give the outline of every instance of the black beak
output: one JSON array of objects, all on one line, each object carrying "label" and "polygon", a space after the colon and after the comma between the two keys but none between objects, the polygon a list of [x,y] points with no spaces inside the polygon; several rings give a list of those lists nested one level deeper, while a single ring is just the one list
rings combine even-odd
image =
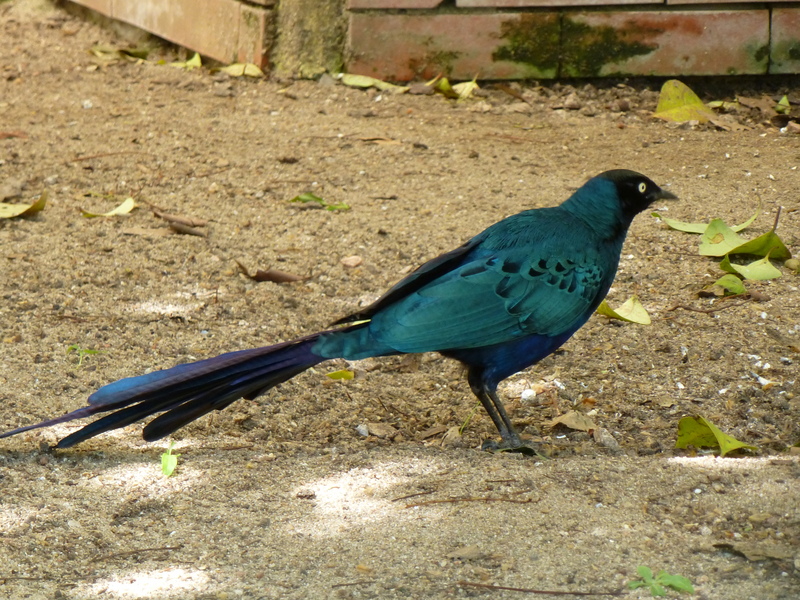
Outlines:
[{"label": "black beak", "polygon": [[654,194],[653,200],[675,200],[679,198],[672,192],[666,190],[660,189],[658,193]]}]

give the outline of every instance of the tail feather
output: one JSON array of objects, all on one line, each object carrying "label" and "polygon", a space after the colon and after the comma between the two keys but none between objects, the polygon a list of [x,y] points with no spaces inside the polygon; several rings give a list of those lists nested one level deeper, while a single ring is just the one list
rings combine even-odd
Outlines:
[{"label": "tail feather", "polygon": [[86,406],[59,417],[0,434],[0,438],[7,437],[33,429],[50,426],[106,412],[114,411],[62,439],[58,444],[59,448],[71,447],[98,434],[125,426],[155,414],[162,413],[144,428],[143,437],[148,441],[159,439],[213,410],[221,410],[240,398],[252,399],[318,363],[328,359],[311,352],[321,333],[272,346],[234,352],[140,376],[123,379],[104,386],[91,395]]}]

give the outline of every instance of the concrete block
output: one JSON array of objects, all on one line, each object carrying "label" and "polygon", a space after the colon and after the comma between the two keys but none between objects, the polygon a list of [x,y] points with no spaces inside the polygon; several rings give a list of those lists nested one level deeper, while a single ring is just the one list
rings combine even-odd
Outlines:
[{"label": "concrete block", "polygon": [[198,10],[196,0],[166,0],[162,1],[114,0],[113,17],[132,24],[173,42],[199,52],[223,62],[234,62],[238,57],[238,32],[240,12],[240,4],[234,0],[204,0],[202,10]]},{"label": "concrete block", "polygon": [[769,11],[765,9],[739,10],[720,10],[577,12],[564,14],[562,39],[563,51],[562,76],[656,75],[667,76],[754,74],[766,74],[769,56]]},{"label": "concrete block", "polygon": [[774,74],[795,74],[800,73],[800,8],[772,8],[771,28],[772,34],[769,73]]},{"label": "concrete block", "polygon": [[558,67],[560,29],[558,12],[535,13],[430,14],[424,15],[398,14],[354,13],[349,16],[348,71],[396,81],[431,78],[441,73],[458,80],[472,79],[475,75],[485,79],[534,78],[551,78],[556,76]]},{"label": "concrete block", "polygon": [[638,5],[653,4],[663,5],[665,0],[456,0],[456,5],[460,8],[509,8],[542,7],[589,6],[596,7],[616,5],[630,5],[634,4]]},{"label": "concrete block", "polygon": [[349,10],[370,9],[431,9],[436,7],[441,4],[444,0],[349,0],[347,7]]}]

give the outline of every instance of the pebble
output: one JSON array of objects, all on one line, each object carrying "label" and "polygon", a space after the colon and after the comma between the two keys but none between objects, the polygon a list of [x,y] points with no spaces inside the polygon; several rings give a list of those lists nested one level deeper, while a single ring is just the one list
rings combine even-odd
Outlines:
[{"label": "pebble", "polygon": [[363,258],[357,255],[346,257],[341,259],[340,262],[342,265],[348,268],[354,268],[360,266],[363,262]]},{"label": "pebble", "polygon": [[578,110],[582,108],[583,104],[576,94],[572,93],[566,97],[563,104],[564,108],[571,110]]}]

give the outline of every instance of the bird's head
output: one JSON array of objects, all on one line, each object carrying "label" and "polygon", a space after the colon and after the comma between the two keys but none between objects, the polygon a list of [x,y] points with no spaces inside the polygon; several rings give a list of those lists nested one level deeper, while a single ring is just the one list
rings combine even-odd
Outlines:
[{"label": "bird's head", "polygon": [[620,169],[607,171],[597,176],[598,179],[604,179],[610,181],[615,185],[620,206],[625,216],[631,219],[637,214],[645,210],[658,200],[677,199],[676,195],[661,188],[649,178],[634,171]]}]

